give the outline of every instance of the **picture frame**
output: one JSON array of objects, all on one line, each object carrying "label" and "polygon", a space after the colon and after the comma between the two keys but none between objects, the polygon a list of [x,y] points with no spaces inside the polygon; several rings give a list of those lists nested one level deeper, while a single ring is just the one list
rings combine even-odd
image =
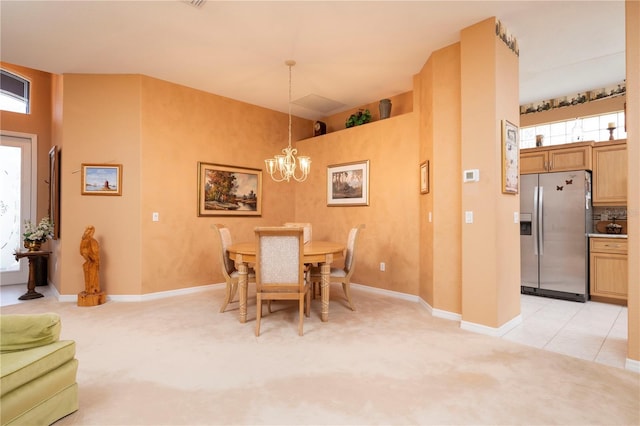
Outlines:
[{"label": "picture frame", "polygon": [[429,193],[430,188],[429,187],[429,160],[420,163],[420,193],[425,194]]},{"label": "picture frame", "polygon": [[502,193],[509,194],[518,194],[519,190],[519,146],[518,127],[507,120],[502,120]]},{"label": "picture frame", "polygon": [[262,204],[262,170],[251,168],[202,162],[198,162],[198,216],[261,216]]},{"label": "picture frame", "polygon": [[332,165],[327,167],[327,206],[369,206],[369,160],[362,161]]},{"label": "picture frame", "polygon": [[60,156],[60,151],[58,147],[54,145],[49,152],[49,178],[48,182],[49,186],[49,218],[53,226],[53,239],[55,240],[59,238],[60,234]]},{"label": "picture frame", "polygon": [[83,163],[81,166],[81,195],[122,196],[122,164]]}]

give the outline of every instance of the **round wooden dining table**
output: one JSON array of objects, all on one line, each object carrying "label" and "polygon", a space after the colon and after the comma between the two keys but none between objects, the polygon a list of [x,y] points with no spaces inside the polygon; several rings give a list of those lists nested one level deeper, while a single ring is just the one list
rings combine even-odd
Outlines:
[{"label": "round wooden dining table", "polygon": [[[328,321],[329,309],[330,275],[331,264],[336,256],[342,256],[345,248],[344,244],[327,241],[310,241],[304,245],[304,263],[316,263],[320,266],[321,274],[321,295],[322,303],[321,318],[324,322]],[[255,264],[256,258],[256,244],[254,240],[250,242],[243,242],[230,245],[227,249],[230,258],[235,262],[239,275],[239,299],[240,323],[246,323],[247,311],[248,269],[250,264]]]}]

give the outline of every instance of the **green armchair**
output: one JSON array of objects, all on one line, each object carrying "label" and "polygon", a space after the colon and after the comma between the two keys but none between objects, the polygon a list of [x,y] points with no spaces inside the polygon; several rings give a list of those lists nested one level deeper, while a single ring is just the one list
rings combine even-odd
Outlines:
[{"label": "green armchair", "polygon": [[78,390],[76,380],[78,362],[75,358],[75,341],[59,340],[61,325],[60,316],[54,313],[32,315],[0,315],[0,425],[48,425],[78,410]]}]

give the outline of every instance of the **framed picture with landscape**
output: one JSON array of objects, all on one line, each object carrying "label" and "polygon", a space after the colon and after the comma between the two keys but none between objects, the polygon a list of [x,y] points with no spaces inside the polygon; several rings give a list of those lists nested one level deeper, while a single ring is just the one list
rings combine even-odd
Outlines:
[{"label": "framed picture with landscape", "polygon": [[122,196],[122,164],[83,164],[81,166],[81,195],[99,195]]},{"label": "framed picture with landscape", "polygon": [[262,170],[257,169],[198,162],[198,216],[260,216],[262,204]]},{"label": "framed picture with landscape", "polygon": [[341,164],[328,166],[327,171],[327,206],[369,206],[369,160],[365,161]]}]

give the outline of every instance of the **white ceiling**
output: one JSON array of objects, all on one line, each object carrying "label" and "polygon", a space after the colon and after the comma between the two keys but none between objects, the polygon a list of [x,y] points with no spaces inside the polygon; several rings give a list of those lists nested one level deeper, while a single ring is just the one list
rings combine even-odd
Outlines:
[{"label": "white ceiling", "polygon": [[292,105],[293,115],[315,119],[411,90],[413,76],[418,73],[433,51],[458,41],[461,29],[495,15],[517,39],[520,50],[520,103],[524,104],[615,85],[625,80],[624,1],[221,1],[207,0],[198,8],[182,0],[148,1],[16,1],[0,0],[0,57],[2,61],[54,73],[127,73],[142,74],[283,112],[287,111],[288,89],[288,70],[283,61],[293,58],[297,63],[292,72],[292,97],[294,101],[305,98],[315,101],[332,100],[339,105],[328,112]]}]

